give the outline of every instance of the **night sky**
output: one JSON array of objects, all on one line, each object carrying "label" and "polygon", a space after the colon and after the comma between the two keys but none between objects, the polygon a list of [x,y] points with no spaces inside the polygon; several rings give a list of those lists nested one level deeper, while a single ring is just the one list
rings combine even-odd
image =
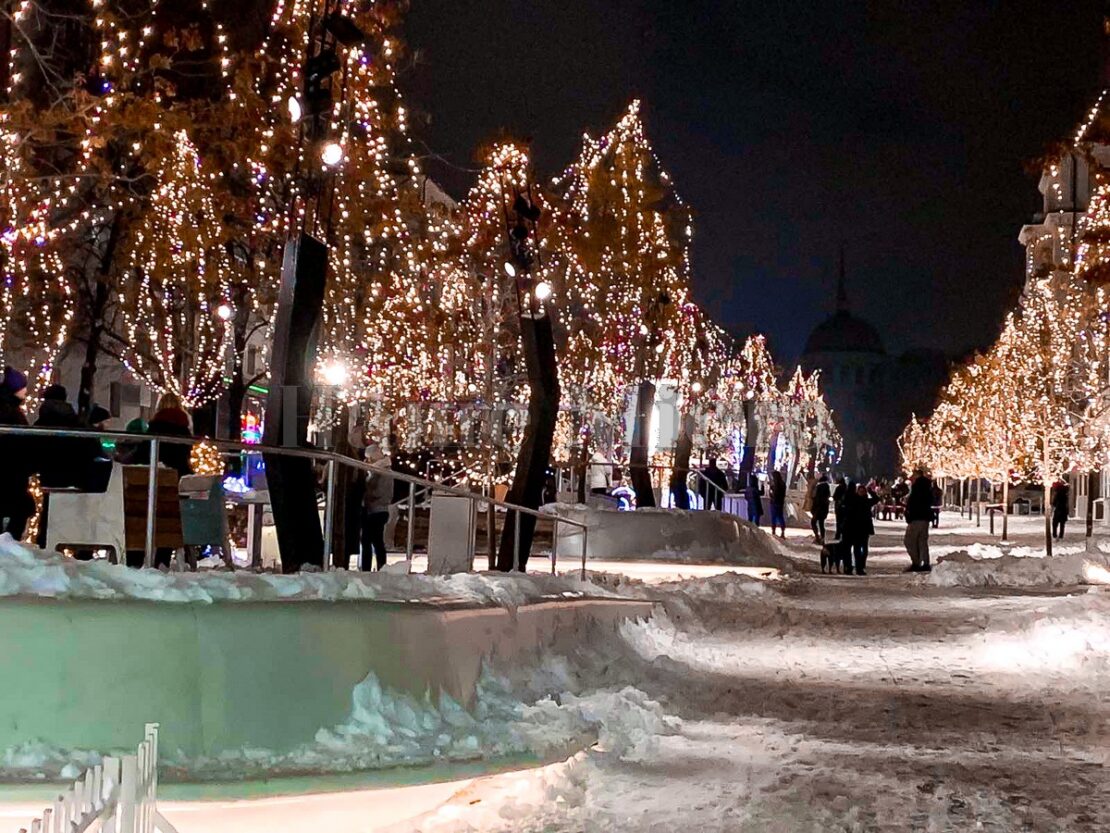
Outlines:
[{"label": "night sky", "polygon": [[1040,206],[1035,180],[1025,166],[1079,123],[1101,85],[1101,3],[1095,0],[974,2],[730,2],[726,0],[460,0],[450,3],[413,0],[405,34],[418,62],[401,80],[409,102],[429,120],[417,132],[430,150],[450,162],[429,167],[456,197],[466,192],[477,146],[506,134],[530,139],[540,172],[553,175],[576,156],[582,131],[607,131],[633,96],[642,98],[648,133],[683,197],[697,213],[693,279],[696,299],[735,334],[765,331],[778,358],[788,360],[800,353],[809,330],[832,310],[838,247],[846,246],[851,308],[880,327],[890,351],[929,346],[953,353],[991,342],[1023,279],[1019,229]]}]

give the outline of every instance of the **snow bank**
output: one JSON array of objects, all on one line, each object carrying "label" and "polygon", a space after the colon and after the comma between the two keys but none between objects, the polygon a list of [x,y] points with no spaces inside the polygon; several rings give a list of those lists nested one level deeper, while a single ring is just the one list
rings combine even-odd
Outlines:
[{"label": "snow bank", "polygon": [[1003,554],[995,547],[978,547],[976,552],[964,550],[942,557],[928,577],[928,582],[934,585],[952,587],[1010,586],[1015,587],[1060,586],[1087,584],[1110,585],[1110,556],[1100,552],[1068,552],[1048,559],[1041,550],[1040,555]]},{"label": "snow bank", "polygon": [[128,569],[102,561],[83,562],[21,545],[6,535],[0,536],[0,597],[25,596],[83,599],[133,599],[180,603],[205,603],[251,601],[339,601],[374,600],[394,602],[449,601],[511,608],[542,599],[613,595],[603,588],[566,575],[485,573],[438,576],[384,572],[369,573],[338,571],[286,575],[231,572],[167,573],[155,570]]},{"label": "snow bank", "polygon": [[[562,658],[553,658],[554,669],[542,665],[518,672],[524,676],[515,680],[483,670],[474,709],[469,711],[448,695],[416,697],[384,687],[372,672],[353,689],[349,717],[339,725],[319,729],[313,741],[285,752],[249,747],[230,750],[215,756],[187,756],[165,747],[161,753],[162,770],[172,778],[199,781],[231,781],[284,775],[336,773],[524,756],[545,760],[594,744],[622,760],[637,761],[654,754],[660,737],[675,732],[681,723],[640,690],[631,686],[594,689],[578,694],[567,690],[576,672],[570,671]],[[6,779],[73,778],[102,759],[100,753],[86,750],[59,750],[40,743],[31,743],[0,751],[0,762]]]},{"label": "snow bank", "polygon": [[[788,548],[753,525],[732,515],[721,512],[666,509],[641,509],[629,512],[596,509],[574,504],[550,504],[544,507],[545,512],[587,525],[589,532],[587,552],[590,558],[609,560],[663,561],[685,563],[720,563],[773,568],[785,572],[792,569]],[[581,539],[579,530],[562,524],[559,529],[560,553],[578,553]]]},{"label": "snow bank", "polygon": [[673,727],[672,719],[665,716],[660,705],[635,688],[591,692],[580,697],[568,692],[547,693],[532,702],[506,678],[485,672],[480,682],[476,707],[472,713],[448,696],[417,698],[384,688],[372,673],[353,690],[351,717],[341,725],[320,730],[313,742],[281,755],[265,749],[243,749],[225,753],[216,758],[186,759],[170,755],[165,763],[176,774],[207,780],[238,779],[284,773],[364,771],[389,767],[480,760],[516,755],[532,756],[543,759],[597,742],[623,759],[632,760],[651,753],[653,740]]}]

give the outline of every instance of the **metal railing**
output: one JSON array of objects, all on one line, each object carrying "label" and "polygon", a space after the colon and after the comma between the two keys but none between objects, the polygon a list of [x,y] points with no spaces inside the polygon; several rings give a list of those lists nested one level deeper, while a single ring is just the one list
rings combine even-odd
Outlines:
[{"label": "metal railing", "polygon": [[[710,494],[709,489],[715,490],[718,506],[723,508],[724,502],[724,496],[729,492],[707,478],[700,468],[691,466],[687,473],[686,485],[689,490],[693,481],[694,485],[692,489],[696,494],[701,495],[699,485],[704,482],[707,487],[706,497]],[[653,486],[665,492],[671,488],[669,482],[664,483],[663,472],[673,471],[673,468],[656,464],[648,464],[637,468],[647,468],[653,476]],[[632,466],[613,463],[594,462],[592,461],[586,464],[586,469],[597,467],[607,468],[611,469],[617,466],[630,471]]]},{"label": "metal railing", "polygon": [[[513,564],[520,565],[520,515],[553,521],[553,541],[551,555],[551,573],[556,573],[559,524],[582,530],[581,575],[586,575],[589,531],[586,524],[533,509],[405,473],[376,466],[332,451],[293,447],[264,445],[202,438],[225,455],[241,453],[305,458],[326,465],[324,520],[324,539],[323,570],[329,569],[332,561],[336,486],[339,466],[344,466],[410,484],[407,501],[408,523],[405,560],[413,559],[416,492],[418,487],[432,494],[447,494],[469,499],[474,511],[480,503],[503,509],[514,524]],[[144,542],[144,566],[150,567],[154,565],[159,455],[162,444],[193,446],[203,439],[166,435],[158,435],[86,429],[61,429],[0,425],[0,436],[39,438],[97,438],[138,446],[149,445],[147,512]],[[470,566],[472,570],[476,551],[477,523],[470,526],[468,547]],[[491,551],[496,530],[487,529],[488,545]]]}]

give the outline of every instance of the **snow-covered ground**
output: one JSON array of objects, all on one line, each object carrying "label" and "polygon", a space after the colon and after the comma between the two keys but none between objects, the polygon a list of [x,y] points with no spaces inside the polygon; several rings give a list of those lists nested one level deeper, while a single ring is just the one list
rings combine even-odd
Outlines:
[{"label": "snow-covered ground", "polygon": [[[817,574],[817,548],[795,529],[786,542],[800,569],[770,578],[696,565],[638,565],[620,561],[609,573],[593,573],[584,589],[657,600],[656,618],[629,624],[566,655],[548,655],[531,664],[489,669],[475,715],[444,701],[406,699],[368,680],[353,693],[350,720],[322,730],[303,758],[396,762],[528,752],[548,757],[564,745],[589,743],[587,750],[543,767],[478,778],[435,807],[412,800],[413,819],[395,812],[403,797],[391,794],[389,815],[376,816],[368,799],[366,816],[347,823],[324,823],[292,799],[253,827],[241,822],[236,830],[420,831],[427,833],[486,831],[660,831],[811,833],[830,831],[1110,831],[1110,589],[1095,586],[1035,587],[1009,576],[1043,568],[1040,519],[1016,519],[1006,557],[983,528],[947,515],[933,538],[933,558],[964,552],[953,563],[995,572],[998,582],[938,581],[948,568],[940,567],[930,576],[903,574],[902,524],[879,522],[867,578]],[[1060,548],[1059,564],[1094,561],[1077,529]],[[324,813],[327,800],[304,801]]]},{"label": "snow-covered ground", "polygon": [[[615,739],[545,768],[478,779],[432,813],[381,829],[400,831],[703,831],[1110,831],[1110,591],[1086,586],[1058,589],[936,587],[924,576],[900,574],[907,560],[899,545],[901,524],[879,524],[869,578],[812,575],[763,583],[749,576],[725,574],[666,583],[609,578],[619,592],[657,597],[666,612],[651,622],[625,625],[619,639],[546,664],[575,697],[635,689],[653,709],[653,726],[629,727],[622,710],[597,712],[600,725],[613,721]],[[934,541],[934,556],[960,552],[988,539],[985,530],[948,517]],[[1018,553],[1035,558],[1040,526],[1023,518],[1012,531]],[[804,568],[815,563],[817,549],[796,534],[789,543]],[[1083,550],[1081,534],[1064,550]]]},{"label": "snow-covered ground", "polygon": [[122,569],[103,560],[83,562],[16,543],[6,533],[0,536],[0,596],[40,596],[53,598],[114,599],[137,599],[173,603],[200,603],[278,601],[332,601],[375,600],[395,602],[444,600],[511,607],[545,598],[607,594],[603,589],[578,580],[574,572],[559,577],[536,571],[528,574],[475,573],[438,576],[406,573],[399,569],[365,573],[354,571],[306,572],[293,575],[213,570],[185,573]]}]

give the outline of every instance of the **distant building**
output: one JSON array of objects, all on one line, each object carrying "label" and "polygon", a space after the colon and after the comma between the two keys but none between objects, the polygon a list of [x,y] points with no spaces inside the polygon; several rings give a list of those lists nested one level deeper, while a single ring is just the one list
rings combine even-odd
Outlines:
[{"label": "distant building", "polygon": [[899,462],[896,441],[912,413],[929,413],[947,372],[948,362],[943,353],[930,350],[911,350],[899,356],[888,355],[879,331],[869,322],[851,313],[849,309],[843,255],[840,264],[834,313],[810,333],[800,360],[805,371],[821,370],[821,387],[844,439],[843,457],[837,471],[854,478],[888,477],[898,473]]},{"label": "distant building", "polygon": [[1077,129],[1074,145],[1069,146],[1062,154],[1044,165],[1038,185],[1043,201],[1042,211],[1034,215],[1033,222],[1022,227],[1018,240],[1026,249],[1026,288],[1031,282],[1071,271],[1077,244],[1078,224],[1087,210],[1097,174],[1110,166],[1110,145],[1092,139],[1095,134],[1101,134],[1102,104],[1101,98],[1089,121]]}]

